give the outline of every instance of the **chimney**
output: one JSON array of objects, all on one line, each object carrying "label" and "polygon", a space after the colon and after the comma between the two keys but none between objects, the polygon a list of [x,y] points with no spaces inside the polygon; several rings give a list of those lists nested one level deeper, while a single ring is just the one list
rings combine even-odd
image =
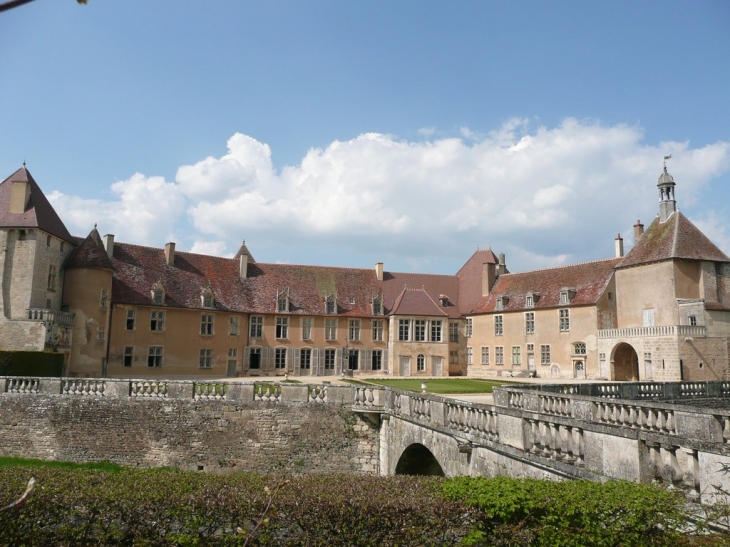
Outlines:
[{"label": "chimney", "polygon": [[634,230],[634,243],[638,242],[638,241],[644,232],[644,225],[639,221],[641,220],[637,220],[637,223],[633,226]]},{"label": "chimney", "polygon": [[615,240],[615,248],[616,258],[620,258],[624,256],[623,238],[621,236],[619,232]]},{"label": "chimney", "polygon": [[30,184],[26,181],[12,181],[9,208],[9,213],[16,214],[24,214],[26,209],[30,195]]},{"label": "chimney", "polygon": [[376,277],[377,281],[383,281],[383,271],[384,266],[383,262],[379,262],[375,264],[375,269]]},{"label": "chimney", "polygon": [[249,257],[247,254],[241,254],[239,260],[239,275],[240,279],[247,279],[247,269]]},{"label": "chimney", "polygon": [[497,275],[507,274],[506,273],[505,254],[500,252],[499,257],[499,263],[497,273]]},{"label": "chimney", "polygon": [[114,242],[114,234],[107,234],[103,236],[103,244],[109,258],[113,258]]},{"label": "chimney", "polygon": [[166,265],[170,266],[174,266],[175,252],[175,242],[170,242],[165,245],[165,257]]},{"label": "chimney", "polygon": [[485,296],[489,294],[496,280],[496,265],[493,263],[484,263],[482,271],[482,296]]}]

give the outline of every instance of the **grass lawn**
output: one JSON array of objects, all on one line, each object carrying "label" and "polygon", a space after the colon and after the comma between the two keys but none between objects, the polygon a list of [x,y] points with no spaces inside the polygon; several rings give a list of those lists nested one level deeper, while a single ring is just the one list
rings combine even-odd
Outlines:
[{"label": "grass lawn", "polygon": [[427,384],[427,393],[438,394],[471,394],[492,393],[492,387],[513,383],[513,382],[457,378],[443,378],[441,379],[388,379],[354,380],[349,382],[356,384],[373,384],[383,386],[387,386],[399,389],[412,391],[421,392],[421,384],[424,380]]}]

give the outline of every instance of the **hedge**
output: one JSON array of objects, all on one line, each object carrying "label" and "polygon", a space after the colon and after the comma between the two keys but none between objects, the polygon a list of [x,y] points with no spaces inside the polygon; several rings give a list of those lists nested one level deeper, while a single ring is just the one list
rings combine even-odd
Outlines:
[{"label": "hedge", "polygon": [[0,376],[25,376],[48,377],[62,377],[64,354],[60,353],[29,351],[0,351]]}]

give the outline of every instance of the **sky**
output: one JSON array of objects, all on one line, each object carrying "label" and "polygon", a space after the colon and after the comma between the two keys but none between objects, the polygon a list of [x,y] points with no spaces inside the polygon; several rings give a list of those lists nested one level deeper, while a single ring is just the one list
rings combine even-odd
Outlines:
[{"label": "sky", "polygon": [[25,163],[73,235],[85,236],[95,227],[123,242],[159,247],[174,240],[178,250],[232,257],[244,240],[256,261],[366,268],[383,261],[389,271],[453,274],[480,248],[505,253],[508,269],[516,272],[612,257],[619,232],[630,249],[637,219],[648,226],[658,212],[656,183],[668,154],[667,169],[675,177],[678,208],[730,255],[730,3],[725,0],[499,1],[370,0],[366,2],[249,0],[90,0],[86,7],[73,0],[38,0],[0,15],[0,181]]}]

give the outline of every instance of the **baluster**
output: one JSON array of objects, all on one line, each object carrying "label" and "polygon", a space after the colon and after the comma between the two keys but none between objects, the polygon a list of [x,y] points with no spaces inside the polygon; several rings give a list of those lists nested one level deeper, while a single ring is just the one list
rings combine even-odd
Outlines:
[{"label": "baluster", "polygon": [[548,424],[544,422],[540,422],[540,429],[542,440],[541,438],[542,455],[547,458],[551,456],[550,447],[552,440],[552,432]]},{"label": "baluster", "polygon": [[695,496],[699,495],[700,480],[699,479],[699,464],[697,451],[691,448],[679,448],[686,456],[686,464],[684,473],[682,478],[684,485],[691,489]]},{"label": "baluster", "polygon": [[530,446],[528,451],[534,454],[540,453],[544,449],[541,445],[541,437],[539,428],[539,424],[536,420],[532,419],[528,419],[530,426]]},{"label": "baluster", "polygon": [[374,402],[374,391],[372,388],[368,388],[367,395],[367,400],[368,406],[373,406]]},{"label": "baluster", "polygon": [[679,447],[672,445],[661,445],[660,452],[661,453],[663,466],[662,465],[661,475],[664,481],[675,484],[681,481],[684,474],[678,463],[676,455],[676,449]]},{"label": "baluster", "polygon": [[573,444],[573,436],[572,427],[568,425],[561,425],[560,427],[562,431],[563,443],[563,458],[566,462],[571,464],[575,462],[575,457],[573,453],[574,449]]},{"label": "baluster", "polygon": [[582,428],[574,427],[572,432],[573,436],[573,455],[575,459],[575,466],[584,466],[584,437]]}]

